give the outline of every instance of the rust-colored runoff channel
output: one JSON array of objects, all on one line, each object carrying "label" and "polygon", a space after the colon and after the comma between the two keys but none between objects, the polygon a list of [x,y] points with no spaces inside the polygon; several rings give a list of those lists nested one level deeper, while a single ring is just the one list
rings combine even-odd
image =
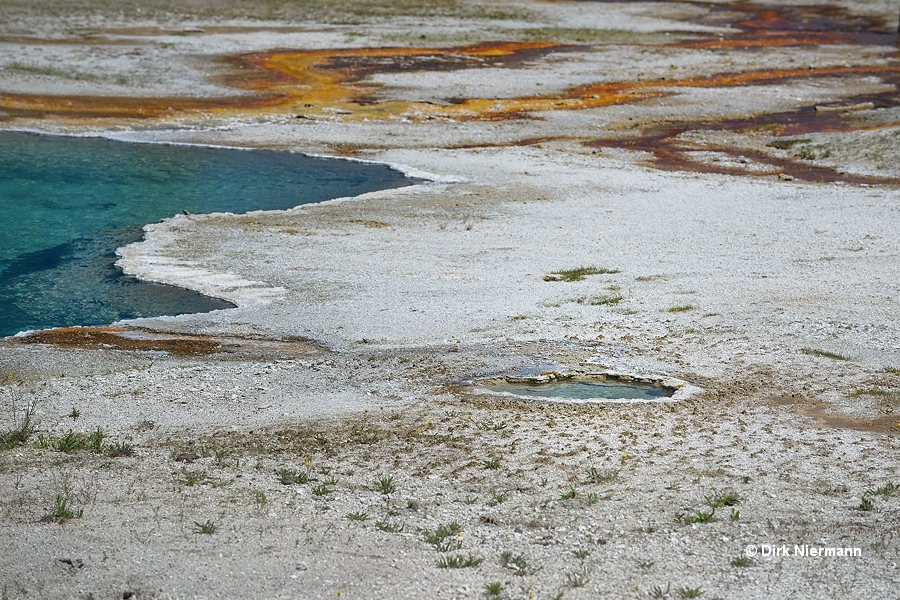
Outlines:
[{"label": "rust-colored runoff channel", "polygon": [[67,327],[38,331],[12,339],[22,344],[50,344],[67,348],[97,349],[101,348],[136,351],[161,351],[180,356],[196,356],[226,352],[221,341],[200,336],[180,335],[172,335],[129,328],[112,326],[101,327]]},{"label": "rust-colored runoff channel", "polygon": [[761,5],[748,2],[715,3],[707,2],[689,2],[708,9],[708,16],[701,19],[705,24],[730,26],[736,30],[735,34],[724,39],[699,42],[695,47],[724,47],[728,48],[762,46],[844,44],[895,46],[898,36],[892,26],[880,18],[852,13],[844,7],[831,5],[781,6]]},{"label": "rust-colored runoff channel", "polygon": [[218,112],[225,110],[247,110],[260,109],[276,104],[278,99],[267,97],[208,98],[162,97],[71,96],[12,93],[0,92],[0,122],[27,119],[38,119],[89,124],[100,120],[118,122],[164,119],[186,114]]},{"label": "rust-colored runoff channel", "polygon": [[[812,105],[791,111],[763,114],[752,117],[704,122],[684,121],[652,127],[632,138],[588,140],[583,143],[590,147],[611,147],[643,151],[653,154],[653,165],[662,169],[741,175],[749,174],[744,168],[699,162],[691,159],[689,153],[700,149],[680,140],[679,135],[689,131],[723,131],[737,133],[764,132],[777,137],[768,146],[776,148],[789,148],[804,140],[795,139],[779,142],[778,138],[794,138],[815,133],[860,131],[865,129],[872,130],[897,126],[899,123],[882,123],[863,127],[853,115],[859,111],[900,106],[900,99],[895,91],[881,93],[852,96],[837,105]],[[899,184],[898,178],[857,175],[840,172],[828,166],[818,166],[807,160],[777,156],[773,153],[724,145],[706,144],[701,150],[729,155],[738,163],[750,161],[763,167],[760,172],[769,175],[776,173],[807,181],[842,182],[857,184]],[[896,86],[900,81],[900,65],[885,67],[850,67],[839,70],[845,73],[877,75],[881,80]],[[809,78],[836,74],[836,69],[822,69],[805,75]]]},{"label": "rust-colored runoff channel", "polygon": [[553,52],[567,52],[574,46],[543,42],[500,42],[458,47],[430,48],[372,48],[308,51],[281,51],[250,54],[240,57],[239,61],[269,76],[258,75],[252,79],[235,79],[232,84],[246,89],[279,95],[283,107],[298,113],[296,117],[310,119],[373,120],[401,118],[418,121],[439,118],[459,120],[494,120],[518,118],[530,111],[570,108],[574,99],[565,100],[557,96],[509,99],[448,97],[443,104],[381,98],[380,86],[368,80],[377,73],[428,71],[432,72],[491,67],[515,68]]},{"label": "rust-colored runoff channel", "polygon": [[816,427],[832,429],[847,429],[859,431],[873,432],[891,435],[896,435],[900,426],[897,416],[893,414],[891,410],[876,416],[862,417],[829,412],[830,407],[828,403],[812,401],[801,395],[779,395],[768,399],[772,405],[782,407],[794,414],[812,421]]},{"label": "rust-colored runoff channel", "polygon": [[[856,117],[857,111],[890,108],[900,105],[897,89],[900,82],[900,66],[895,60],[889,64],[782,70],[717,75],[705,80],[658,82],[658,86],[672,88],[691,86],[724,87],[836,77],[874,76],[893,87],[891,92],[848,96],[839,104],[822,106],[810,105],[792,111],[760,114],[748,118],[699,121],[682,121],[653,126],[633,137],[612,139],[595,139],[584,142],[591,147],[616,147],[649,152],[653,157],[651,164],[662,169],[749,175],[746,168],[692,160],[689,153],[700,149],[678,139],[687,131],[766,132],[777,137],[794,137],[817,133],[857,131],[896,127],[899,122],[882,122],[869,126]],[[884,20],[874,17],[854,14],[842,7],[823,5],[801,6],[765,6],[747,2],[715,3],[689,0],[685,3],[706,8],[705,14],[695,20],[700,24],[731,27],[735,33],[713,39],[677,42],[669,46],[688,48],[728,49],[750,51],[758,48],[830,44],[839,45],[898,46],[898,33]],[[874,184],[899,184],[898,178],[843,174],[832,168],[752,149],[706,144],[701,149],[733,157],[732,165],[753,161],[763,174],[779,174],[810,181]],[[789,147],[796,140],[787,140],[780,145],[776,139],[770,146]]]},{"label": "rust-colored runoff channel", "polygon": [[5,342],[15,344],[48,344],[64,348],[93,350],[98,349],[137,352],[163,352],[176,356],[201,356],[225,354],[258,357],[271,356],[285,358],[295,358],[327,353],[328,349],[317,342],[306,338],[290,337],[280,340],[269,340],[244,337],[216,337],[178,333],[168,333],[130,326],[107,326],[79,327],[75,326],[36,331],[24,335],[7,338]]},{"label": "rust-colored runoff channel", "polygon": [[[881,18],[853,13],[841,6],[823,4],[794,6],[757,4],[748,1],[716,2],[701,0],[677,0],[681,3],[704,9],[703,13],[690,19],[696,24],[733,29],[733,33],[708,39],[674,44],[683,47],[716,48],[771,47],[794,45],[851,44],[896,46],[900,24],[890,23]],[[641,3],[647,0],[576,0],[582,2],[614,4]]]}]

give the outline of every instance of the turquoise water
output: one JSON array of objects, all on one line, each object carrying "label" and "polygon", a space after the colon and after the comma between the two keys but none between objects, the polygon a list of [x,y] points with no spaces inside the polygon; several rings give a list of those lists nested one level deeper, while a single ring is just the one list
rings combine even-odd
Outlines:
[{"label": "turquoise water", "polygon": [[658,385],[622,382],[614,380],[592,382],[584,381],[554,381],[542,384],[525,384],[505,383],[492,386],[493,390],[522,395],[553,398],[558,397],[583,400],[592,399],[617,399],[650,400],[673,396],[673,390]]},{"label": "turquoise water", "polygon": [[116,248],[141,239],[143,225],[186,211],[193,213],[226,212],[278,209],[411,184],[412,180],[387,166],[314,158],[284,152],[116,142],[104,139],[38,135],[0,131],[0,268],[0,336],[10,335],[23,330],[73,325],[100,325],[121,319],[202,312],[231,307],[230,303],[171,286],[144,283],[125,275],[114,266]]}]

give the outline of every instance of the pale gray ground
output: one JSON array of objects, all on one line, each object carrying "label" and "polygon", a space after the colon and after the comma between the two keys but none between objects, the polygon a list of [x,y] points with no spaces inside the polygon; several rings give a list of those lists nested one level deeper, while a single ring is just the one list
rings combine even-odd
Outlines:
[{"label": "pale gray ground", "polygon": [[[739,115],[840,100],[848,94],[886,89],[880,80],[860,77],[728,90],[684,88],[668,98],[586,111],[549,113],[542,120],[460,123],[353,123],[297,121],[285,116],[174,120],[136,129],[99,131],[119,138],[269,147],[328,154],[352,144],[357,155],[433,175],[436,183],[281,212],[180,217],[147,227],[147,241],[121,250],[126,271],[222,296],[242,305],[236,310],[132,323],[155,331],[213,335],[231,344],[226,353],[183,357],[157,352],[64,348],[1,342],[3,433],[33,400],[37,430],[27,445],[0,451],[0,590],[12,598],[482,598],[495,580],[508,598],[679,598],[898,597],[899,495],[896,457],[900,399],[900,237],[898,189],[651,171],[638,153],[591,149],[566,140],[527,147],[450,148],[546,135],[584,136],[678,115]],[[0,54],[3,91],[156,95],[218,95],[235,92],[214,79],[209,56],[279,47],[369,46],[413,40],[420,30],[447,44],[495,38],[497,29],[610,27],[641,37],[701,27],[669,20],[703,8],[690,5],[508,2],[451,3],[437,16],[411,1],[393,18],[366,17],[364,3],[348,4],[349,24],[315,3],[307,20],[274,5],[229,3],[228,25],[288,24],[296,30],[243,33],[122,33],[123,45],[84,45],[83,31],[131,25],[190,28],[223,24],[199,2],[186,18],[159,1],[141,18],[132,4],[75,3],[63,20],[10,1]],[[732,70],[887,61],[893,48],[797,48],[746,54],[651,50],[626,44],[541,60],[522,68],[379,76],[385,96],[427,100],[468,94],[500,97],[634,76],[639,65],[649,79],[668,69],[679,77]],[[706,391],[682,403],[576,407],[498,400],[469,385],[480,376],[577,368],[681,377]],[[896,130],[817,137],[853,173],[897,174]],[[742,557],[748,544],[859,547],[862,557]],[[49,448],[70,430],[87,434],[101,427],[109,442],[132,444],[133,457]],[[584,265],[619,270],[572,283],[543,281],[545,274]],[[454,522],[462,529],[438,551],[425,535]],[[727,142],[750,148],[765,147],[762,134],[742,133]],[[854,2],[855,9],[894,16],[895,5]],[[49,520],[59,497],[81,517]],[[449,556],[481,563],[456,570],[437,566]],[[30,126],[61,133],[86,130],[45,121]],[[697,153],[723,133],[696,133]],[[707,523],[690,523],[732,494]],[[286,481],[285,469],[310,476],[307,483]],[[389,478],[397,489],[384,495],[377,480]],[[618,296],[618,303],[591,306],[590,301]],[[39,40],[72,38],[72,48]]]}]

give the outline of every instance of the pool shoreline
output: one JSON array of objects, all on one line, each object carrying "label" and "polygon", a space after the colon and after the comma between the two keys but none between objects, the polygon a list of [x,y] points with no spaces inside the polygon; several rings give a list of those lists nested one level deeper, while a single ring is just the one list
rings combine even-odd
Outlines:
[{"label": "pool shoreline", "polygon": [[[37,328],[82,325],[99,325],[124,322],[155,312],[161,317],[234,308],[239,306],[207,286],[207,294],[192,289],[188,284],[175,287],[197,293],[194,297],[149,284],[131,292],[132,282],[167,285],[161,281],[133,275],[122,268],[128,245],[141,242],[159,221],[142,226],[130,224],[141,218],[174,212],[180,207],[186,217],[199,206],[204,208],[198,214],[229,214],[244,215],[271,210],[291,210],[304,204],[322,202],[317,197],[328,193],[313,175],[322,166],[312,162],[300,162],[292,168],[282,160],[270,169],[262,157],[279,156],[266,149],[205,144],[171,143],[161,140],[143,141],[145,147],[178,149],[178,154],[142,152],[139,139],[132,136],[46,134],[20,129],[4,134],[7,141],[21,151],[16,155],[4,155],[4,161],[25,173],[26,179],[20,181],[15,169],[8,178],[9,195],[25,194],[26,205],[35,204],[35,209],[24,209],[9,233],[11,241],[23,236],[20,230],[32,221],[45,223],[44,235],[61,242],[52,247],[24,250],[10,259],[12,267],[27,259],[36,265],[32,271],[4,271],[21,296],[35,295],[51,281],[54,272],[80,274],[82,270],[94,268],[97,279],[105,282],[114,276],[106,272],[119,268],[114,282],[88,286],[83,296],[60,298],[60,305],[39,305],[48,317],[43,319],[27,306],[19,306],[30,330]],[[254,162],[260,170],[258,174],[246,175],[266,179],[266,189],[296,195],[296,202],[283,208],[285,197],[275,197],[270,202],[272,208],[252,209],[260,201],[247,203],[248,210],[233,213],[230,205],[242,205],[243,188],[230,182],[214,183],[211,189],[199,194],[200,187],[211,187],[201,179],[205,171],[213,169],[222,176],[240,162],[229,150],[258,150]],[[391,181],[374,173],[358,174],[328,168],[323,176],[333,182],[334,190],[325,201],[345,197],[340,194],[348,188],[370,188],[381,179],[386,188],[415,186],[420,181],[390,166],[372,161],[349,161],[388,169],[402,179]],[[55,232],[51,226],[61,219],[42,206],[49,203],[60,206],[52,212],[84,210],[99,202],[110,202],[111,210],[94,210],[82,217],[93,226]],[[180,182],[178,189],[167,190],[164,186],[173,184],[158,177],[195,148],[206,153],[189,159],[198,161],[198,173],[171,173],[172,182]],[[277,190],[269,181],[280,174],[292,180],[287,192]],[[139,159],[141,167],[132,171],[120,164],[128,156]],[[58,165],[45,155],[54,143],[60,142]],[[282,157],[296,156],[307,161],[326,160],[303,153],[283,151]],[[91,144],[75,152],[74,140],[94,140],[113,144]],[[108,261],[99,241],[108,239],[119,243],[108,248],[108,255],[119,257]],[[135,181],[150,180],[150,187],[143,197],[140,190],[132,190]],[[44,195],[32,199],[26,195],[31,186],[38,186]],[[104,313],[97,315],[86,312],[88,304],[103,307]],[[207,274],[206,279],[221,284],[228,276]],[[52,252],[62,253],[49,258],[31,259],[32,255],[44,255]],[[165,205],[164,196],[175,195],[180,199]],[[232,288],[252,283],[231,281],[226,284]],[[102,316],[111,311],[121,315],[104,321]],[[107,173],[117,165],[125,170],[122,174]],[[37,163],[17,162],[20,156],[32,158]],[[247,189],[256,189],[260,184],[248,180]],[[224,212],[212,210],[216,205],[230,207]],[[15,330],[7,328],[12,336],[23,329],[17,325]],[[75,173],[76,167],[85,165],[88,171]],[[92,188],[81,181],[100,181]],[[46,171],[49,175],[46,182],[37,179]],[[258,302],[262,297],[258,290],[254,295]],[[141,239],[131,241],[120,239],[136,237]],[[50,287],[66,285],[64,280]],[[208,151],[225,153],[211,156]],[[215,191],[223,196],[214,200]],[[10,325],[17,323],[15,315]],[[11,205],[6,213],[14,212]]]}]

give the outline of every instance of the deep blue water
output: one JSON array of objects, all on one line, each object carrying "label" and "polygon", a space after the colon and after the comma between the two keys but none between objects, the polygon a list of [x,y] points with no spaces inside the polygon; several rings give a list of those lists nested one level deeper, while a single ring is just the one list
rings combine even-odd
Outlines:
[{"label": "deep blue water", "polygon": [[0,320],[0,337],[25,330],[74,325],[101,325],[121,319],[202,312],[234,306],[230,303],[172,286],[144,283],[123,274],[114,265],[116,248],[141,239],[143,225],[186,211],[191,213],[228,212],[279,209],[411,184],[412,180],[387,166],[308,157],[284,152],[118,142],[104,139],[49,136],[0,131]]}]

